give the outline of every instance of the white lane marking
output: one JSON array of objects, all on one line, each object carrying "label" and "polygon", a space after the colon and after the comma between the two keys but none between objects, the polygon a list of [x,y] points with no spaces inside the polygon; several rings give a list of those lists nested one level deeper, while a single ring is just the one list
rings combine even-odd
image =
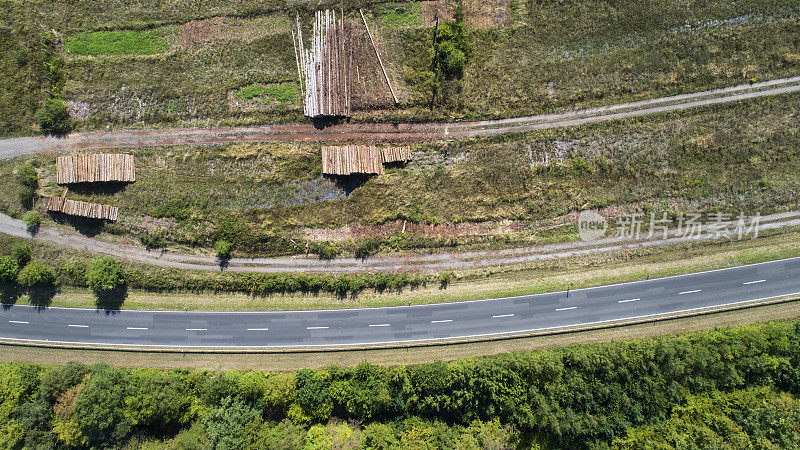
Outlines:
[{"label": "white lane marking", "polygon": [[557,312],[562,311],[572,310],[577,309],[577,306],[572,306],[574,307],[570,307],[558,308],[556,310]]},{"label": "white lane marking", "polygon": [[[694,313],[712,308],[729,307],[751,303],[759,301],[774,300],[790,296],[800,296],[800,291],[774,296],[726,303],[708,306],[643,315],[617,318],[590,322],[582,322],[573,324],[502,332],[451,336],[447,338],[424,338],[413,340],[405,340],[361,342],[330,344],[307,344],[302,346],[318,348],[345,346],[351,347],[358,346],[381,344],[393,344],[415,342],[431,342],[440,341],[451,342],[457,339],[461,339],[500,336],[513,336],[521,333],[542,332],[554,330],[567,330],[572,327],[605,324],[633,324],[642,323],[642,319],[657,317],[667,314]],[[139,347],[156,348],[186,348],[186,345],[162,344],[122,344],[111,342],[88,342],[17,338],[0,336],[0,340],[16,342],[34,342],[46,344],[80,344],[101,345],[122,348],[135,348]],[[291,345],[254,346],[235,345],[231,346],[207,345],[197,345],[190,348],[226,349],[271,348],[298,348]]]},{"label": "white lane marking", "polygon": [[247,328],[246,331],[267,331],[270,329],[268,328]]},{"label": "white lane marking", "polygon": [[635,302],[640,300],[640,298],[636,298],[632,299],[622,300],[618,301],[618,303],[622,303]]},{"label": "white lane marking", "polygon": [[766,280],[764,279],[760,280],[753,281],[745,282],[741,283],[744,285],[747,285],[761,283],[766,282]]},{"label": "white lane marking", "polygon": [[702,292],[702,290],[700,289],[695,289],[697,290],[693,290],[687,291],[679,292],[679,295],[683,295],[695,293]]},{"label": "white lane marking", "polygon": [[69,324],[66,326],[70,327],[83,328],[90,328],[88,327],[90,326],[86,325]]},{"label": "white lane marking", "polygon": [[127,330],[147,330],[150,328],[142,327],[126,327]]},{"label": "white lane marking", "polygon": [[329,327],[325,326],[315,326],[313,327],[307,327],[307,330],[316,330],[329,329]]},{"label": "white lane marking", "polygon": [[437,320],[431,321],[431,324],[446,323],[453,322],[453,320],[452,319],[449,319],[445,320]]},{"label": "white lane marking", "polygon": [[390,325],[389,323],[385,323],[383,324],[373,324],[367,325],[370,327],[389,327]]},{"label": "white lane marking", "polygon": [[492,318],[501,318],[512,317],[514,316],[513,312],[512,314],[494,315],[493,314]]},{"label": "white lane marking", "polygon": [[186,331],[207,331],[207,329],[205,328],[187,328]]},{"label": "white lane marking", "polygon": [[10,320],[7,322],[15,324],[29,324],[29,322],[27,321],[22,321]]}]

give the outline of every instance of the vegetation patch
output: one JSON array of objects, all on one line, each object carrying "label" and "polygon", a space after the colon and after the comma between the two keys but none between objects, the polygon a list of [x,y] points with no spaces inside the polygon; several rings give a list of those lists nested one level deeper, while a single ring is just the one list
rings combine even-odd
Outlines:
[{"label": "vegetation patch", "polygon": [[171,30],[155,29],[157,30],[135,31],[128,30],[122,31],[100,31],[73,35],[66,40],[65,47],[67,54],[74,55],[146,55],[163,53],[169,49],[171,45],[167,37]]},{"label": "vegetation patch", "polygon": [[0,363],[0,378],[4,391],[0,413],[0,435],[5,448],[35,448],[54,443],[93,448],[405,448],[445,449],[528,448],[674,448],[690,444],[700,448],[795,448],[800,438],[800,323],[780,321],[671,336],[525,352],[409,366],[380,367],[368,364],[280,373],[252,371],[207,371],[128,369],[76,363],[50,367],[13,363]]}]

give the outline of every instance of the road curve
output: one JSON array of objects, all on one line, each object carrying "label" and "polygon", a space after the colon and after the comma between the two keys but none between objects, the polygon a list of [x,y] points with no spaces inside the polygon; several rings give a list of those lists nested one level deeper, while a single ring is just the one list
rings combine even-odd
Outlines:
[{"label": "road curve", "polygon": [[414,141],[492,135],[586,124],[731,102],[760,97],[800,92],[800,77],[791,77],[706,91],[557,113],[506,119],[474,122],[404,124],[372,123],[344,124],[319,129],[310,124],[267,125],[263,126],[149,130],[74,133],[64,138],[44,137],[25,137],[0,140],[0,159],[41,152],[77,149],[97,149],[123,147],[144,147],[174,145],[197,145],[234,142],[281,141]]},{"label": "road curve", "polygon": [[498,338],[572,330],[607,324],[647,321],[655,318],[690,314],[800,295],[800,257],[693,274],[562,292],[466,302],[395,307],[314,311],[226,312],[140,311],[103,311],[83,309],[6,306],[0,313],[0,342],[58,346],[90,346],[104,348],[186,351],[301,351],[418,345]]}]

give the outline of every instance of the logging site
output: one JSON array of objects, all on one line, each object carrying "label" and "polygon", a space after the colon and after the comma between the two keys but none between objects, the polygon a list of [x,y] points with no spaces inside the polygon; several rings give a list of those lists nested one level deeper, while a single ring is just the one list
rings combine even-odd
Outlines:
[{"label": "logging site", "polygon": [[281,0],[0,0],[0,410],[0,449],[362,449],[367,450],[606,449],[797,449],[800,438],[800,4],[797,0],[351,0],[304,2]]}]

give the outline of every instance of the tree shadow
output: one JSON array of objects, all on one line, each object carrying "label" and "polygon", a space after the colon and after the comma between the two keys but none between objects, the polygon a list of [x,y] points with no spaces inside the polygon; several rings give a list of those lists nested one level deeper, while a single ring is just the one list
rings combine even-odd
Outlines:
[{"label": "tree shadow", "polygon": [[38,287],[33,287],[28,289],[29,304],[38,309],[44,309],[50,306],[51,303],[57,292],[57,288],[54,286],[40,286]]},{"label": "tree shadow", "polygon": [[2,305],[3,310],[7,310],[11,308],[18,300],[21,293],[19,287],[15,284],[10,284],[2,283],[0,286],[0,302]]},{"label": "tree shadow", "polygon": [[334,183],[336,187],[344,191],[348,196],[356,189],[365,183],[375,175],[373,174],[362,174],[340,175],[325,174],[324,177]]},{"label": "tree shadow", "polygon": [[96,309],[104,311],[106,315],[112,315],[118,313],[127,298],[128,292],[128,288],[127,284],[112,290],[106,291],[95,291],[94,293],[96,297]]},{"label": "tree shadow", "polygon": [[92,219],[84,217],[68,215],[60,212],[50,211],[48,213],[51,219],[57,223],[70,225],[74,228],[81,234],[88,237],[95,237],[100,234],[104,226],[104,220]]},{"label": "tree shadow", "polygon": [[220,268],[220,271],[223,271],[228,268],[230,261],[231,257],[226,257],[218,256],[217,259],[218,264]]}]

